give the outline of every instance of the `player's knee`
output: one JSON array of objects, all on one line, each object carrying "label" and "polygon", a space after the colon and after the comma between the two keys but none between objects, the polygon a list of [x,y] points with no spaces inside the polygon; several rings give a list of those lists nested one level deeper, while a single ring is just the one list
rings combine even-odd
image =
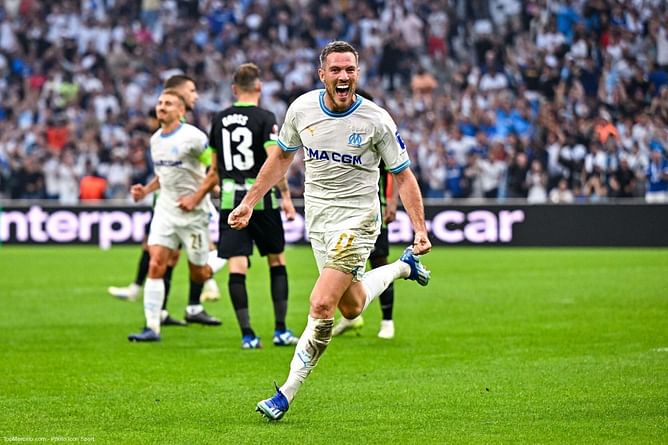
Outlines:
[{"label": "player's knee", "polygon": [[352,319],[360,315],[363,309],[363,304],[347,303],[345,304],[340,304],[339,307],[342,316],[347,319]]},{"label": "player's knee", "polygon": [[164,276],[167,266],[166,262],[162,261],[157,258],[151,258],[149,262],[149,267],[148,276],[151,278],[161,277]]},{"label": "player's knee", "polygon": [[330,318],[334,316],[335,308],[328,304],[323,302],[311,302],[310,309],[310,313],[316,318],[320,318],[324,319],[326,318]]},{"label": "player's knee", "polygon": [[205,265],[206,266],[201,266],[191,267],[190,272],[192,280],[196,282],[202,283],[212,277],[212,271],[210,267]]},{"label": "player's knee", "polygon": [[269,268],[270,267],[285,266],[285,260],[284,255],[285,254],[282,253],[278,254],[268,254],[267,256]]}]

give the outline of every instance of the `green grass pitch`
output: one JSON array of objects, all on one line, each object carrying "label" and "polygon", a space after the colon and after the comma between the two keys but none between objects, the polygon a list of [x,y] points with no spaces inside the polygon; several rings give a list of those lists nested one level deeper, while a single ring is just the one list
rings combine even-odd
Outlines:
[{"label": "green grass pitch", "polygon": [[[130,344],[126,336],[143,326],[143,305],[115,300],[105,293],[108,285],[124,285],[132,280],[139,253],[138,246],[115,247],[106,252],[93,247],[0,247],[0,440],[120,444],[514,444],[668,444],[668,249],[583,249],[437,248],[423,260],[432,271],[432,281],[426,289],[407,281],[396,282],[396,339],[387,342],[376,337],[381,313],[376,301],[365,314],[366,324],[360,336],[348,334],[334,340],[282,421],[270,424],[253,411],[257,401],[273,394],[273,381],[284,382],[293,350],[271,346],[273,323],[266,262],[254,256],[248,282],[252,322],[266,349],[246,352],[240,349],[240,335],[226,291],[226,270],[217,276],[224,299],[206,305],[209,312],[223,319],[223,327],[164,328],[161,344]],[[317,274],[309,247],[290,247],[287,252],[290,287],[289,326],[299,333],[305,324],[308,295]],[[182,262],[175,271],[169,309],[182,319],[187,294],[187,269]],[[402,249],[394,246],[392,253],[395,258]]]}]

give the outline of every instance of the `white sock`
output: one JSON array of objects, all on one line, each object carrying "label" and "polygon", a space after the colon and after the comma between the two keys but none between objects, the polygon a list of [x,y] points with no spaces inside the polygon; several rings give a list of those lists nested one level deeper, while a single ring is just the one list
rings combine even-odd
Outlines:
[{"label": "white sock", "polygon": [[281,386],[280,390],[286,397],[290,403],[306,378],[317,364],[325,350],[332,337],[332,330],[334,322],[334,318],[326,319],[316,319],[309,316],[307,325],[298,342],[290,366],[290,371],[285,383]]},{"label": "white sock", "polygon": [[366,292],[366,298],[363,310],[364,311],[374,299],[380,295],[393,281],[399,278],[408,276],[410,273],[410,265],[398,260],[394,262],[371,270],[365,273],[361,282]]},{"label": "white sock", "polygon": [[219,289],[216,281],[213,278],[207,279],[204,284],[204,289],[208,289],[213,292],[219,292]]},{"label": "white sock", "polygon": [[197,305],[187,305],[186,309],[186,313],[189,315],[194,315],[199,313],[203,311],[204,309],[203,305],[199,304]]},{"label": "white sock", "polygon": [[164,282],[162,278],[147,278],[144,288],[144,309],[147,327],[151,329],[156,333],[160,333],[161,312],[165,294]]},{"label": "white sock", "polygon": [[224,267],[228,260],[223,258],[218,257],[218,253],[217,250],[211,250],[208,255],[207,263],[211,268],[214,274]]}]

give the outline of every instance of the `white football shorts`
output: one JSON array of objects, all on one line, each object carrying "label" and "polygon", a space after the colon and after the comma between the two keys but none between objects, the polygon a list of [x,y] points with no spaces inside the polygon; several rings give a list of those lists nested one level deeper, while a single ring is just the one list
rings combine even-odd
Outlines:
[{"label": "white football shorts", "polygon": [[308,233],[319,271],[326,267],[352,274],[354,281],[360,281],[363,277],[367,260],[375,244],[377,233],[358,229],[346,229],[342,230],[320,233]]},{"label": "white football shorts", "polygon": [[152,219],[148,241],[148,245],[160,245],[176,251],[181,245],[185,248],[189,261],[193,264],[201,266],[206,265],[209,251],[209,219],[207,214],[193,215],[193,218],[179,218],[179,222],[162,212],[156,207],[153,219]]}]

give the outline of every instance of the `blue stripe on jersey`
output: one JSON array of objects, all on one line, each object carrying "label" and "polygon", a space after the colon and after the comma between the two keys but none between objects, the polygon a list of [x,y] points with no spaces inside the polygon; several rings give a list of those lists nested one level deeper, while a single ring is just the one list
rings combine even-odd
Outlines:
[{"label": "blue stripe on jersey", "polygon": [[328,109],[325,104],[324,101],[325,90],[321,90],[319,97],[319,102],[321,110],[329,117],[334,117],[338,118],[347,116],[354,112],[362,103],[362,99],[360,95],[356,95],[356,100],[349,109],[343,112],[334,112]]},{"label": "blue stripe on jersey", "polygon": [[395,174],[400,172],[404,170],[410,166],[411,164],[410,160],[406,160],[406,161],[399,165],[399,166],[389,170],[391,173]]},{"label": "blue stripe on jersey", "polygon": [[177,128],[172,131],[168,133],[162,133],[161,131],[160,137],[163,138],[167,138],[173,135],[179,131],[183,126],[183,123],[180,123],[180,124]]},{"label": "blue stripe on jersey", "polygon": [[300,145],[292,147],[286,145],[279,140],[276,141],[276,142],[281,149],[286,152],[292,152],[296,151],[303,146],[301,145]]}]

